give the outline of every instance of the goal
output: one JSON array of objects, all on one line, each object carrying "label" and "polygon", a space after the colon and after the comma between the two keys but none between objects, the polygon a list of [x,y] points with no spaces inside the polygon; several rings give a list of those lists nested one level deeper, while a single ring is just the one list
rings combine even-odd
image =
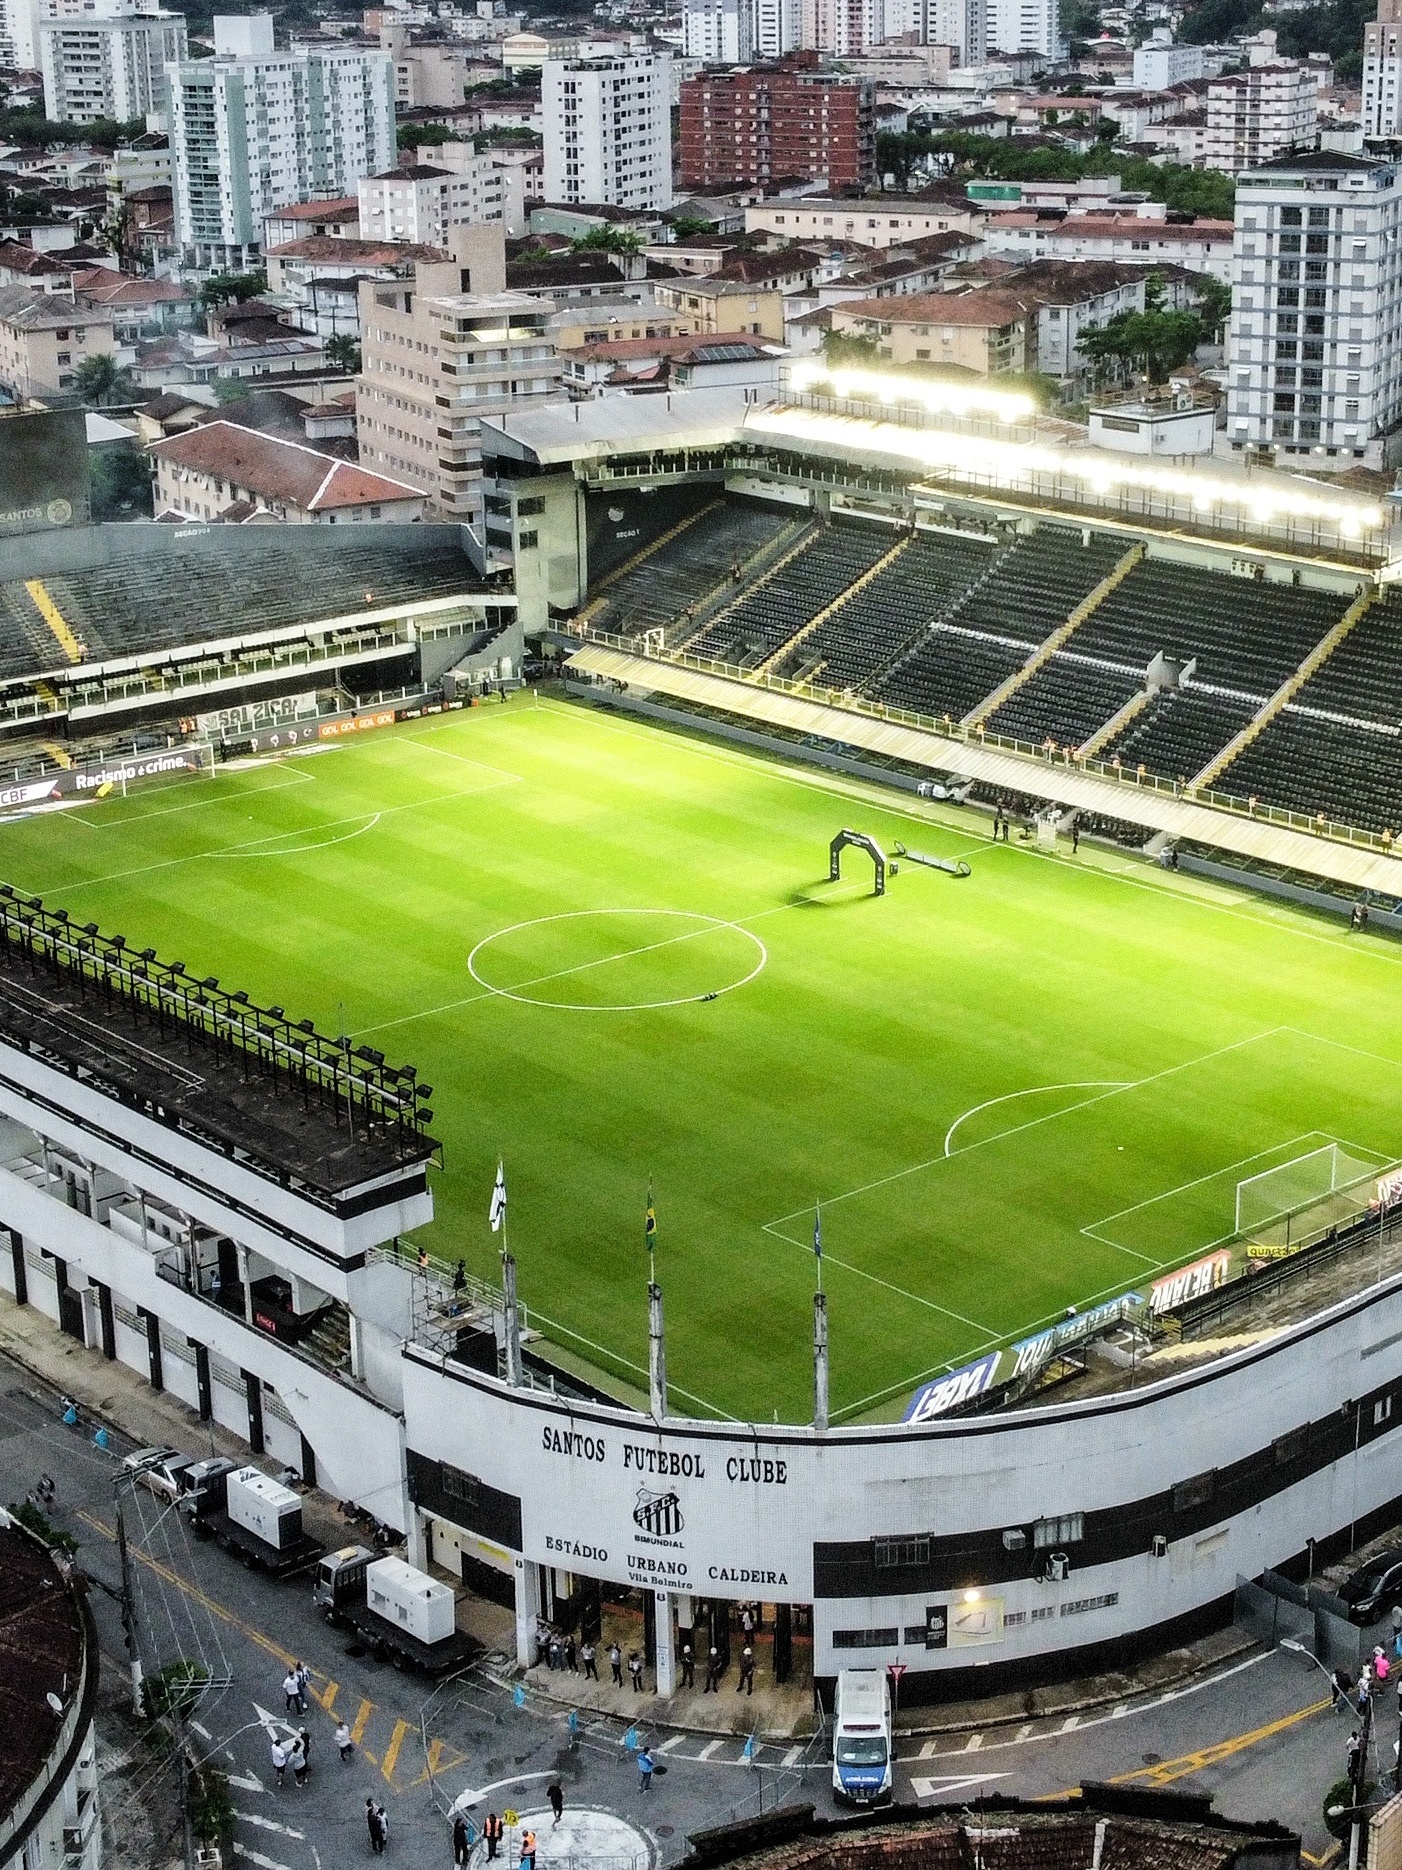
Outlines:
[{"label": "goal", "polygon": [[1304,1232],[1324,1229],[1367,1209],[1372,1196],[1379,1165],[1353,1154],[1336,1142],[1331,1142],[1236,1183],[1235,1234],[1258,1239],[1269,1233],[1280,1245],[1294,1244]]}]

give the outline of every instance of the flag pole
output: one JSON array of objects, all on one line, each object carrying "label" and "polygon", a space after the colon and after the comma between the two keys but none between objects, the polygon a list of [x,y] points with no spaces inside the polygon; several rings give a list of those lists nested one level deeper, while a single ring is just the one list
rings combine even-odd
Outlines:
[{"label": "flag pole", "polygon": [[826,1433],[829,1424],[828,1320],[825,1295],[822,1284],[821,1201],[815,1201],[814,1245],[817,1279],[814,1298],[814,1429],[820,1433]]}]

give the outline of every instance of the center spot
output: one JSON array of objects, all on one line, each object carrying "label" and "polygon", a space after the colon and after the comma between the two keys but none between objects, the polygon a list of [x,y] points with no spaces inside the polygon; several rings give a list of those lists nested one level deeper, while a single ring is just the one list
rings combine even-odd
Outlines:
[{"label": "center spot", "polygon": [[511,925],[480,941],[467,958],[470,975],[491,993],[530,1004],[563,1010],[640,1011],[684,1004],[727,993],[753,979],[765,965],[768,953],[759,938],[741,925],[699,913],[656,909],[572,911]]}]

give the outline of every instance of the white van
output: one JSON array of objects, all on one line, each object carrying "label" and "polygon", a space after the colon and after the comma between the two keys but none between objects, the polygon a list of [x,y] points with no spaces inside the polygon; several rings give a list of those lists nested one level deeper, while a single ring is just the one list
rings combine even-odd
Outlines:
[{"label": "white van", "polygon": [[890,1689],[884,1670],[860,1669],[839,1672],[834,1703],[833,1787],[836,1798],[862,1804],[875,1803],[892,1797],[892,1718]]}]

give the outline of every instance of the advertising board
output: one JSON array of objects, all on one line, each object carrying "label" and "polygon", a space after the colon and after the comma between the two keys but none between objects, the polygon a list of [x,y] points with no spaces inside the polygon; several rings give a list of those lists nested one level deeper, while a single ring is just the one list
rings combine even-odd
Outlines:
[{"label": "advertising board", "polygon": [[0,414],[0,537],[49,531],[87,523],[90,518],[89,465],[84,411],[79,409]]}]

